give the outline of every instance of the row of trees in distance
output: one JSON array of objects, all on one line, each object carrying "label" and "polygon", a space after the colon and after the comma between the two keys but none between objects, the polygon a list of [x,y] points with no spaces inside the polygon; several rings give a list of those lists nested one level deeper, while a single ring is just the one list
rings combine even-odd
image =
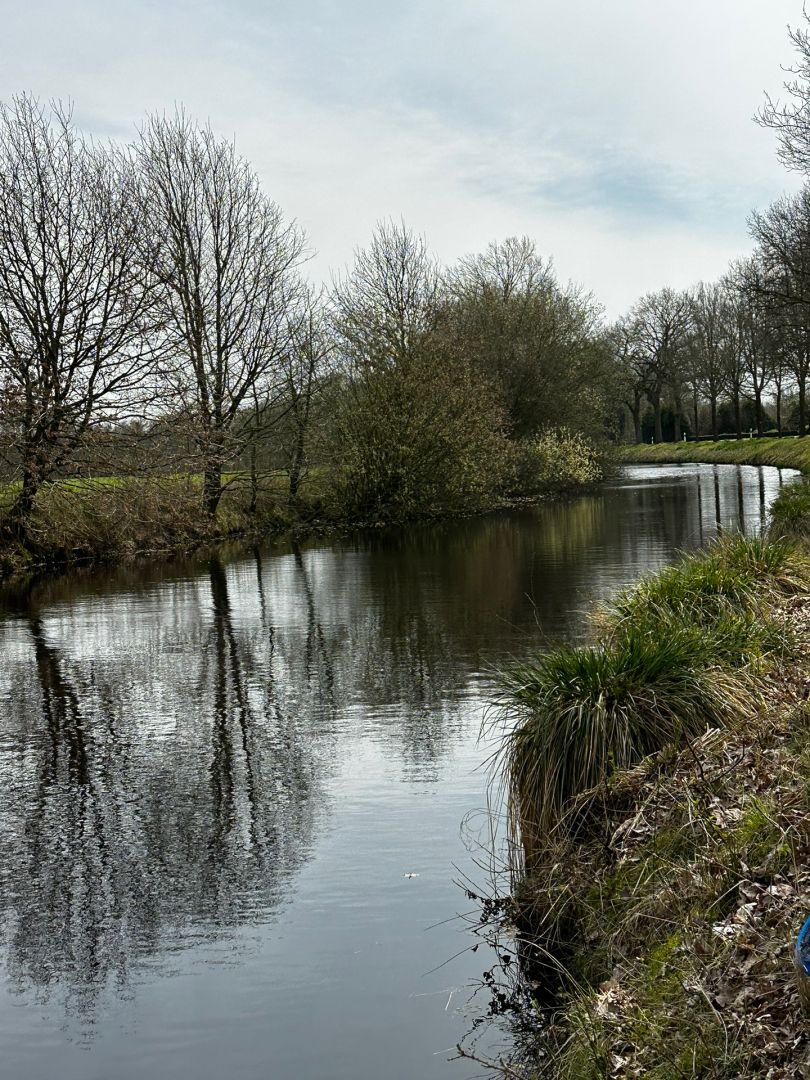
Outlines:
[{"label": "row of trees in distance", "polygon": [[[779,198],[763,211],[755,211],[748,222],[755,245],[751,256],[736,261],[719,281],[699,284],[695,289],[680,292],[667,288],[644,296],[611,329],[617,363],[624,374],[625,399],[633,439],[680,439],[685,428],[696,434],[734,433],[739,439],[745,431],[792,430],[803,436],[808,430],[808,377],[810,373],[810,186],[806,183],[797,193]],[[806,14],[803,27],[789,31],[798,59],[786,83],[783,103],[767,98],[758,120],[777,133],[779,158],[790,169],[806,176],[810,173],[810,19]]]},{"label": "row of trees in distance", "polygon": [[[810,296],[810,276],[794,275],[774,257],[771,229],[774,215],[788,212],[798,226],[810,228],[810,215],[802,226],[801,215],[810,211],[810,199],[804,191],[799,197],[782,200],[765,213],[751,219],[760,245],[752,257],[736,262],[724,278],[681,291],[667,288],[645,295],[611,329],[618,363],[624,374],[625,399],[633,440],[680,440],[687,430],[694,435],[732,433],[741,438],[743,433],[792,430],[803,435],[807,430],[807,384],[810,371],[810,323],[806,314]],[[787,248],[787,257],[794,258],[793,249]]]}]

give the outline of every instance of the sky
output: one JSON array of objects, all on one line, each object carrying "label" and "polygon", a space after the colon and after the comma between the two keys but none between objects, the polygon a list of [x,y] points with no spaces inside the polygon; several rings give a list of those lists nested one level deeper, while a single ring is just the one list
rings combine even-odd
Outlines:
[{"label": "sky", "polygon": [[593,291],[610,316],[618,315],[644,293],[668,285],[682,287],[721,275],[731,259],[751,250],[746,217],[800,183],[776,161],[774,136],[751,120],[768,91],[777,95],[792,55],[785,28],[802,22],[802,0],[303,0],[0,0],[0,99],[24,90],[44,99],[70,99],[79,125],[97,136],[129,140],[147,112],[173,112],[176,103],[229,139],[256,168],[269,194],[306,230],[313,255],[308,272],[320,281],[346,266],[380,219],[395,218],[425,236],[443,264],[483,249],[491,241],[527,233],[561,275]]}]

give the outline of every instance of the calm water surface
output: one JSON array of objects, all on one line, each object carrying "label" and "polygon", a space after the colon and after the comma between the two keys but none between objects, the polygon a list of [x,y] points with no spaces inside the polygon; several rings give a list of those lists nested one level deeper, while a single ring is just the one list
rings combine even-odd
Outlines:
[{"label": "calm water surface", "polygon": [[634,467],[596,494],[568,504],[305,547],[61,579],[3,599],[0,611],[0,964],[0,1062],[8,1080],[321,1080],[462,1080],[475,1070],[447,1059],[477,1010],[468,1004],[472,983],[491,962],[452,916],[466,905],[455,879],[482,876],[461,819],[486,803],[486,746],[477,741],[493,667],[548,640],[579,639],[589,605],[727,527],[759,530],[778,488],[796,474],[743,466]]}]

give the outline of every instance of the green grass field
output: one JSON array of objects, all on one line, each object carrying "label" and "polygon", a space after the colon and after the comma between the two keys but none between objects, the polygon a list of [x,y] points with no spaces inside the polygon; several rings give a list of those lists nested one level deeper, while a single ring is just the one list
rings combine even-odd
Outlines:
[{"label": "green grass field", "polygon": [[[164,489],[174,487],[183,492],[202,490],[202,474],[178,473],[174,474],[156,474],[149,476],[118,476],[72,477],[56,480],[43,485],[40,497],[47,497],[48,492],[74,493],[78,495],[91,495],[95,492],[108,491],[112,488],[120,490],[130,489],[139,490],[149,486]],[[258,483],[261,492],[280,498],[286,497],[288,478],[287,470],[280,469],[259,472]],[[323,467],[313,467],[302,478],[301,484],[302,494],[323,495],[329,471]],[[251,479],[249,472],[223,473],[222,480],[227,492],[248,490]],[[0,484],[0,509],[10,507],[21,486],[19,480]]]},{"label": "green grass field", "polygon": [[668,463],[689,462],[693,463],[767,465],[785,468],[794,468],[810,475],[810,436],[802,437],[764,438],[673,443],[641,444],[620,448],[618,457],[622,463]]}]

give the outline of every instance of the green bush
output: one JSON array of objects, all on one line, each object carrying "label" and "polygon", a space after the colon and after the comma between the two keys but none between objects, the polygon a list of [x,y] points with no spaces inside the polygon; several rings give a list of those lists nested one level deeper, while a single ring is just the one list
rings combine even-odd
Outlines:
[{"label": "green bush", "polygon": [[343,465],[337,474],[334,497],[338,514],[362,521],[399,521],[422,515],[478,510],[490,506],[502,486],[509,446],[502,430],[505,419],[491,388],[473,367],[447,357],[420,354],[398,365],[364,370],[347,389],[336,417],[334,457]]},{"label": "green bush", "polygon": [[604,478],[606,466],[606,456],[580,434],[563,429],[546,431],[533,439],[513,444],[511,455],[511,466],[508,484],[510,494],[529,496],[548,493],[561,493],[593,485]]}]

